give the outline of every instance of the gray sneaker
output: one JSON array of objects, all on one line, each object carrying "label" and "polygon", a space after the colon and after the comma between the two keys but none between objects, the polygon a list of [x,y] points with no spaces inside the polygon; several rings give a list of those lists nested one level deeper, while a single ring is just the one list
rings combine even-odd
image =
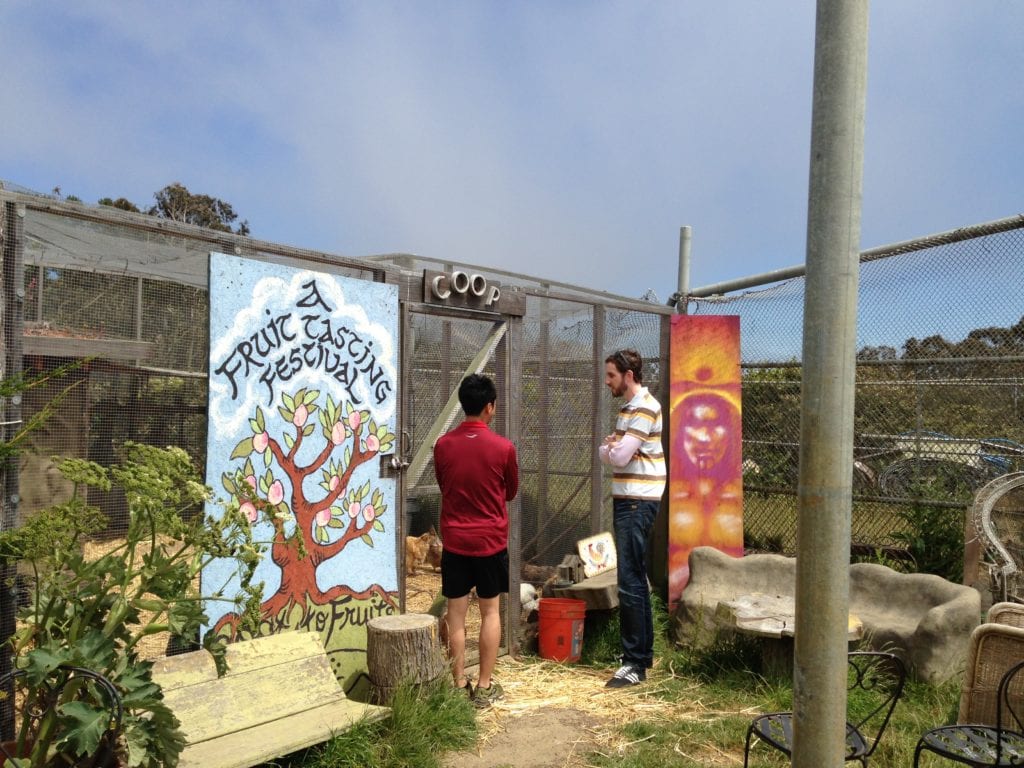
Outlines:
[{"label": "gray sneaker", "polygon": [[472,691],[471,701],[473,705],[479,708],[484,708],[488,707],[494,702],[504,697],[504,692],[501,686],[496,682],[492,680],[491,685],[486,688],[478,686]]},{"label": "gray sneaker", "polygon": [[607,682],[605,687],[610,688],[622,688],[637,685],[646,679],[646,674],[644,668],[631,664],[624,664],[615,673],[611,679]]}]

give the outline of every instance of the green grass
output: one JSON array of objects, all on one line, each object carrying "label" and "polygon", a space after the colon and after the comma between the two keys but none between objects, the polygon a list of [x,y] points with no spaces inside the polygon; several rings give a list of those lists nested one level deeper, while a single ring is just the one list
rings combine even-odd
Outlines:
[{"label": "green grass", "polygon": [[[588,611],[585,620],[583,645],[581,651],[580,664],[599,668],[618,666],[622,651],[620,635],[619,614],[615,609],[611,611]],[[659,596],[652,594],[651,599],[654,613],[655,635],[655,656],[662,656],[670,649],[668,637],[668,617],[665,605]]]},{"label": "green grass", "polygon": [[[667,702],[695,701],[695,716],[672,722],[638,720],[624,727],[621,739],[630,744],[622,753],[588,755],[586,763],[597,768],[640,768],[728,766],[740,765],[747,728],[758,713],[792,710],[792,681],[766,678],[761,674],[761,650],[756,638],[736,635],[703,650],[673,648],[666,636],[667,615],[663,605],[655,602],[657,664],[646,690]],[[955,721],[959,699],[960,679],[938,686],[908,682],[882,740],[869,763],[875,768],[911,766],[917,740],[925,730]],[[595,625],[596,636],[585,635],[582,662],[602,668],[613,664],[618,651],[618,623],[611,617],[602,625]],[[789,765],[783,754],[760,744],[751,751],[751,767]],[[856,708],[860,702],[851,696],[849,708]],[[921,766],[939,766],[925,757]]]},{"label": "green grass", "polygon": [[[668,723],[636,721],[623,728],[623,739],[631,743],[622,754],[591,754],[587,763],[598,768],[660,768],[667,765],[690,768],[718,765],[735,765],[741,760],[747,728],[758,713],[792,710],[792,688],[790,680],[767,680],[758,673],[760,662],[756,643],[750,638],[738,638],[702,651],[672,650],[662,656],[650,679],[658,683],[649,690],[666,701],[699,700],[701,715]],[[882,740],[869,764],[878,768],[912,765],[915,744],[923,731],[955,720],[959,694],[959,679],[940,686],[911,682],[907,685]],[[751,752],[751,767],[789,765],[783,754],[764,745],[755,745]],[[851,697],[851,708],[859,703]]]},{"label": "green grass", "polygon": [[[642,692],[669,702],[694,701],[694,716],[668,722],[639,720],[622,727],[621,740],[628,743],[624,750],[585,756],[585,764],[598,768],[697,768],[740,765],[746,730],[757,713],[791,710],[793,689],[789,680],[766,679],[760,671],[760,649],[755,639],[737,636],[700,651],[673,648],[667,638],[667,614],[661,602],[655,603],[657,665]],[[403,688],[396,693],[391,717],[378,723],[361,723],[327,743],[276,764],[284,768],[438,768],[445,753],[473,747],[477,738],[475,711],[466,698],[443,680],[438,685],[421,689]],[[881,743],[869,763],[875,768],[910,766],[918,737],[930,728],[955,721],[959,695],[959,678],[940,686],[909,682]],[[612,612],[587,618],[581,664],[603,669],[616,665],[620,650],[617,613]],[[759,744],[751,752],[751,768],[789,765],[783,754]],[[937,768],[941,764],[925,756],[922,767]]]},{"label": "green grass", "polygon": [[454,689],[446,677],[436,684],[418,689],[408,686],[398,689],[391,703],[392,715],[385,720],[373,723],[361,722],[323,745],[294,756],[278,764],[285,768],[439,768],[444,752],[466,749],[475,744],[477,736],[475,710],[465,695]]}]

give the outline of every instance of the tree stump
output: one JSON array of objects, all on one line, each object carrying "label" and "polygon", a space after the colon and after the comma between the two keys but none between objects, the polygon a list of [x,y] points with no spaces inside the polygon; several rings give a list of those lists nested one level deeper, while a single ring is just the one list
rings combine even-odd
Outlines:
[{"label": "tree stump", "polygon": [[430,614],[409,613],[377,617],[367,624],[367,666],[372,688],[373,703],[388,705],[395,691],[401,683],[407,682],[417,686],[438,680],[446,671],[446,665],[440,649],[438,619]]}]

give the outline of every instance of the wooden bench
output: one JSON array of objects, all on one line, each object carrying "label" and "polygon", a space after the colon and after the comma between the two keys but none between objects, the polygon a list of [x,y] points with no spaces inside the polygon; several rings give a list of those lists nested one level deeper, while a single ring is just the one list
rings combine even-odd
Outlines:
[{"label": "wooden bench", "polygon": [[[952,583],[935,575],[918,573],[901,573],[874,563],[849,564],[849,610],[863,623],[864,646],[877,650],[893,652],[900,656],[917,680],[936,684],[960,674],[966,661],[970,632],[978,625],[981,612],[980,594],[973,588]],[[718,614],[718,604],[758,592],[794,600],[796,587],[796,559],[772,554],[758,554],[733,558],[711,547],[695,547],[689,555],[689,580],[671,616],[674,638],[683,644],[700,647],[712,644],[722,626]]]},{"label": "wooden bench", "polygon": [[349,701],[335,676],[318,635],[303,631],[291,631],[232,644],[227,651],[228,672],[219,678],[212,658],[205,650],[159,659],[154,663],[153,678],[162,687],[166,702],[180,721],[187,743],[178,763],[180,768],[248,768],[327,740],[363,719],[378,720],[390,713],[390,709]]},{"label": "wooden bench", "polygon": [[578,599],[583,600],[586,604],[586,610],[606,610],[618,608],[617,568],[611,568],[579,582],[565,587],[553,587],[552,591],[556,597]]}]

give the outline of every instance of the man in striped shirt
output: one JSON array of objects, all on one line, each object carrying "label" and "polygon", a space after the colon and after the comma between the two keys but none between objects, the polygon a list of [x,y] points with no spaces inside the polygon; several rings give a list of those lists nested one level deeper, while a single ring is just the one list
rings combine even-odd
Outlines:
[{"label": "man in striped shirt", "polygon": [[613,520],[618,563],[617,567],[621,641],[623,650],[622,665],[606,684],[610,689],[635,685],[646,679],[646,670],[652,666],[654,630],[646,566],[646,553],[648,536],[658,512],[666,481],[666,470],[661,440],[662,422],[661,406],[642,384],[642,359],[638,352],[629,349],[616,352],[605,359],[605,382],[615,397],[623,397],[626,401],[618,414],[614,433],[605,437],[598,451],[602,462],[613,467]]}]

